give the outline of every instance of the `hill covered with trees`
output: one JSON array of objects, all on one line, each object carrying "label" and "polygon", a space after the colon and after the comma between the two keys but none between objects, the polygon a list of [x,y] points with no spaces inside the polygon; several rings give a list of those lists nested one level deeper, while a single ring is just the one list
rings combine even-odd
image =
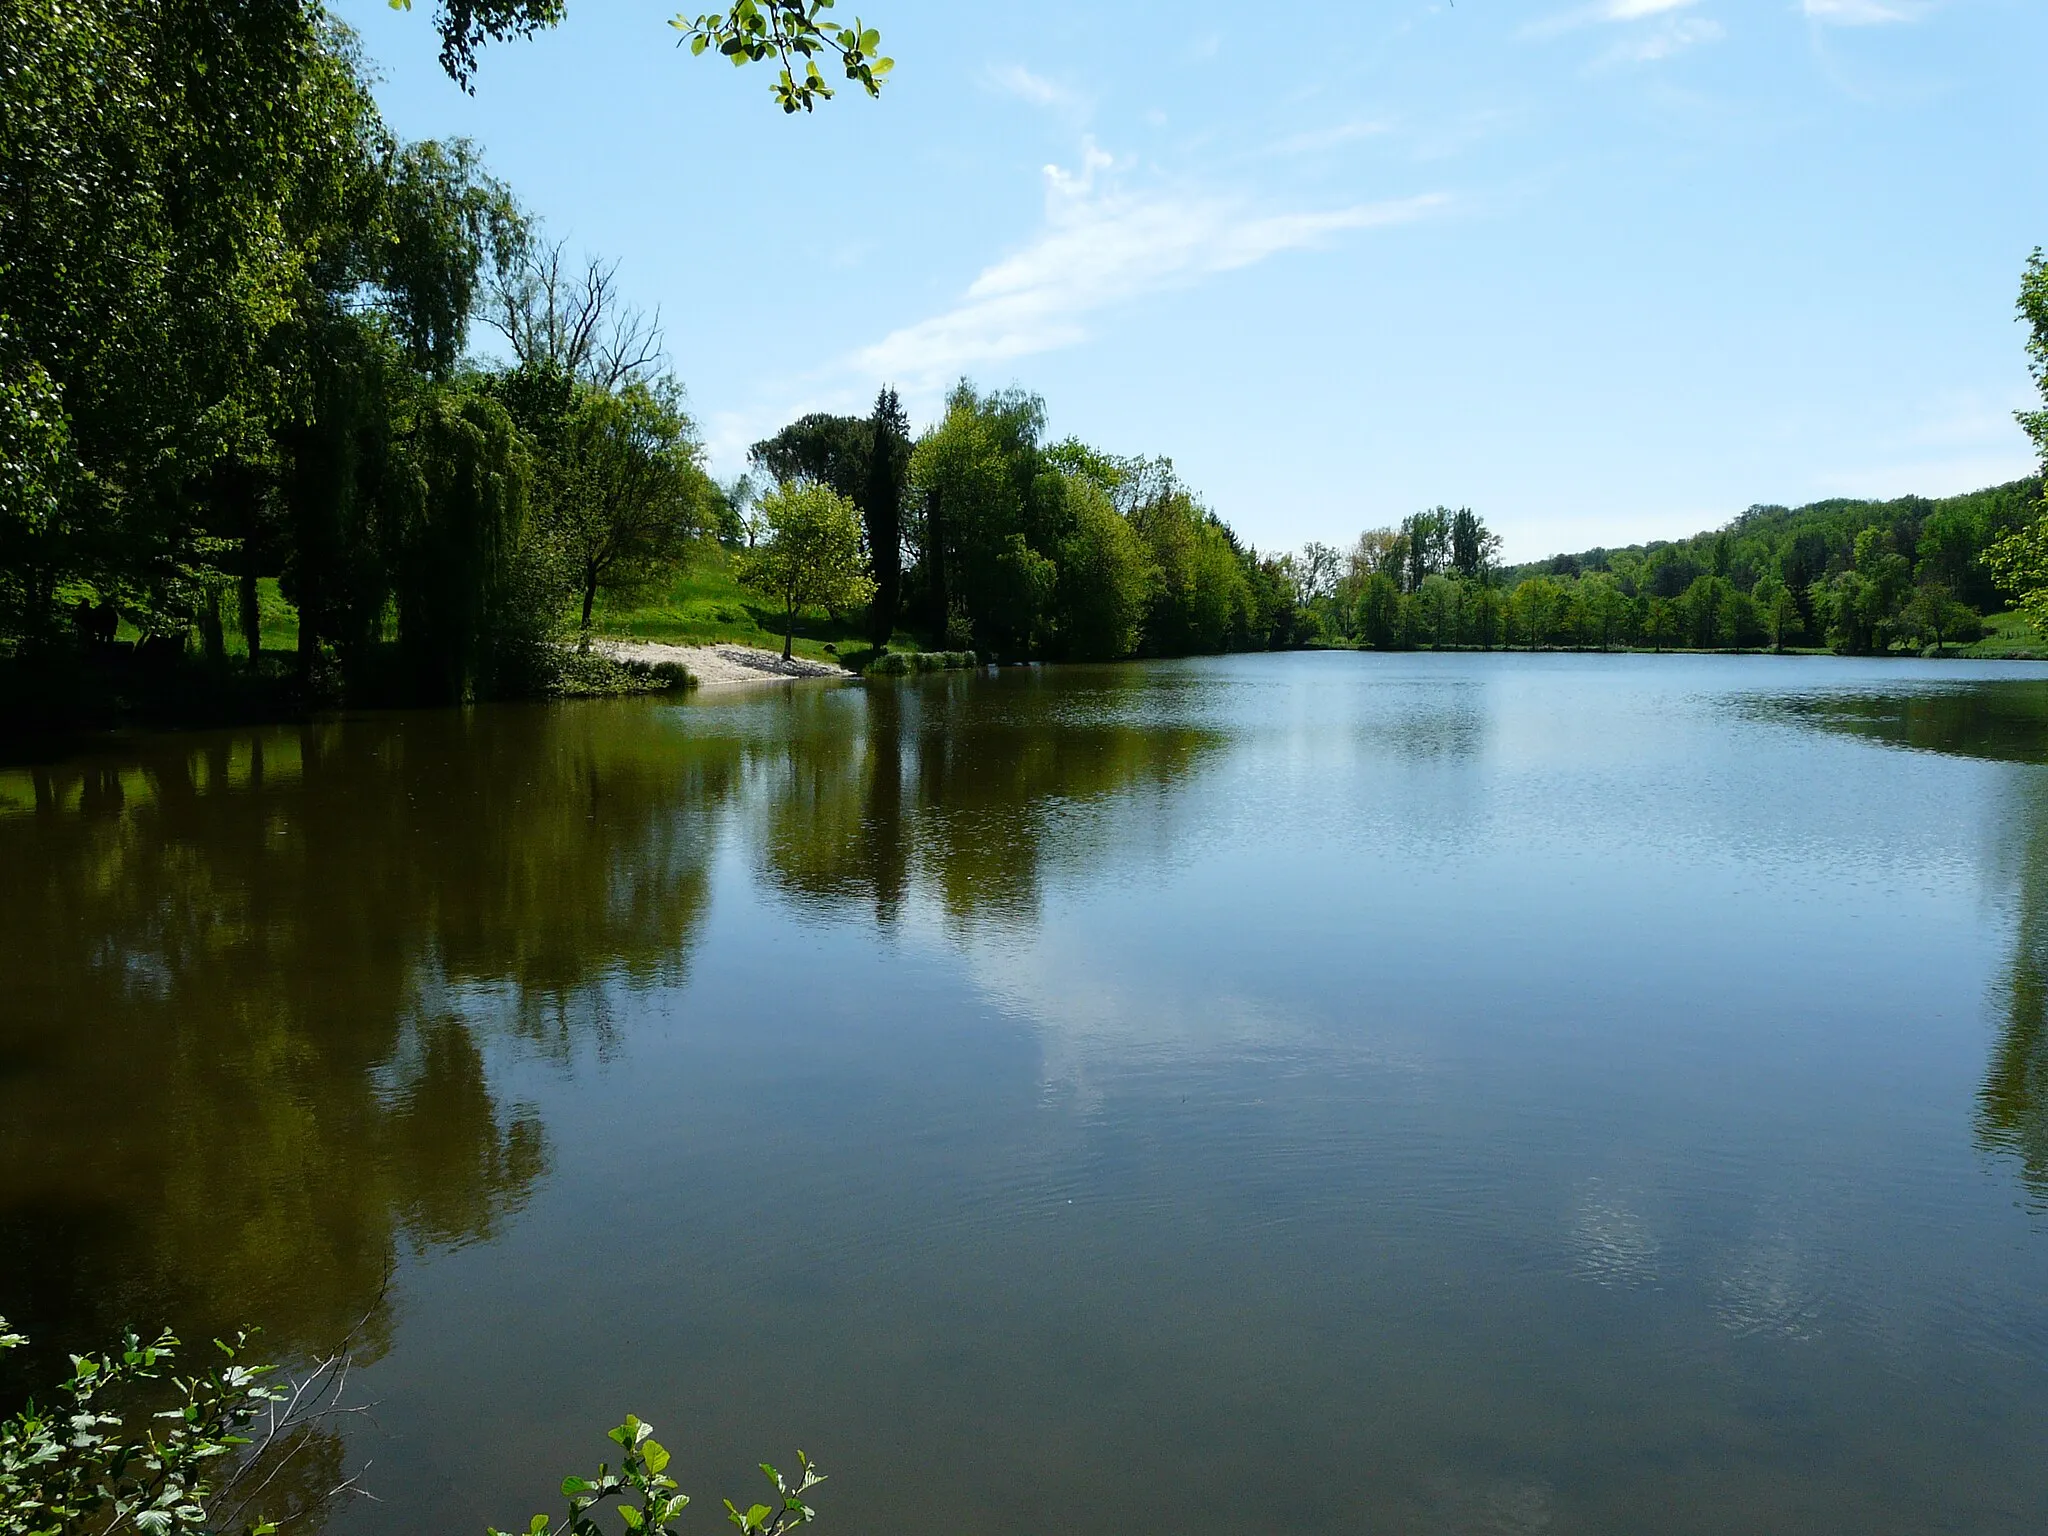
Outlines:
[{"label": "hill covered with trees", "polygon": [[1984,616],[2030,588],[2012,569],[2010,551],[2042,519],[2043,482],[2036,477],[1950,498],[1834,499],[1801,507],[1753,506],[1724,526],[1686,539],[1580,551],[1518,565],[1494,564],[1498,541],[1472,511],[1436,508],[1366,534],[1347,552],[1313,544],[1287,562],[1306,613],[1333,638],[1374,648],[1536,646],[1732,649],[1806,647],[1857,653],[1945,647],[1978,639]]}]

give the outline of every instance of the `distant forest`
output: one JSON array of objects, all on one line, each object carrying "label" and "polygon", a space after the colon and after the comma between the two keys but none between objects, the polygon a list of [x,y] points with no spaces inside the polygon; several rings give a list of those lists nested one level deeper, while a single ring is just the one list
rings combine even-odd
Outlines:
[{"label": "distant forest", "polygon": [[1347,553],[1313,544],[1291,560],[1303,604],[1331,639],[1376,648],[1509,645],[1729,649],[1808,647],[1856,653],[1938,649],[1980,638],[1983,615],[2005,608],[2014,573],[1995,548],[2039,524],[2044,483],[2037,477],[1948,498],[1834,499],[1799,507],[1754,505],[1724,527],[1681,540],[1586,550],[1519,565],[1497,566],[1490,557],[1498,542],[1471,511],[1440,508],[1410,517],[1397,529],[1369,530]]}]

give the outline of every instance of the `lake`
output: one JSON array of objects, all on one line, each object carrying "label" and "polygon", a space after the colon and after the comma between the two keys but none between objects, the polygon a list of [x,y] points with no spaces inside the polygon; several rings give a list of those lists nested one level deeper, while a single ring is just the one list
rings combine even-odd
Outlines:
[{"label": "lake", "polygon": [[341,1536],[523,1525],[629,1409],[659,1427],[702,1528],[799,1445],[823,1465],[823,1532],[2036,1532],[2048,1504],[2048,667],[1818,658],[1323,654],[1043,669],[659,700],[367,716],[297,727],[142,738],[0,780],[0,1309],[40,1345],[7,1385],[133,1320],[204,1334],[258,1321],[272,1354],[303,1357],[360,1326],[362,1420],[315,1470],[369,1462],[364,1499],[329,1520]]}]

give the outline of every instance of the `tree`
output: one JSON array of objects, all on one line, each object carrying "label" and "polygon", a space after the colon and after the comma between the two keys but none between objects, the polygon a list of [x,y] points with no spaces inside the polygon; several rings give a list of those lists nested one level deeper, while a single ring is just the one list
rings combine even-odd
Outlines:
[{"label": "tree", "polygon": [[879,392],[870,421],[866,479],[859,502],[866,530],[868,551],[876,583],[876,593],[871,612],[871,639],[878,647],[887,643],[893,631],[901,600],[903,526],[903,500],[909,473],[911,446],[908,421],[894,387],[886,386]]},{"label": "tree", "polygon": [[[878,54],[879,34],[857,21],[849,27],[822,18],[834,0],[737,0],[729,9],[691,18],[679,14],[671,23],[694,54],[715,51],[737,65],[772,60],[781,66],[771,94],[786,113],[813,110],[816,101],[834,96],[816,65],[821,55],[839,63],[846,78],[876,97],[894,62]],[[566,12],[566,0],[439,0],[436,17],[442,67],[465,90],[471,89],[481,47],[488,42],[528,36],[559,24]],[[394,9],[411,9],[412,0],[389,0]]]},{"label": "tree", "polygon": [[1709,573],[1700,575],[1687,588],[1680,602],[1688,641],[1695,649],[1712,650],[1720,647],[1726,636],[1724,607],[1731,588],[1726,578]]},{"label": "tree", "polygon": [[770,438],[754,443],[749,451],[749,460],[774,483],[807,480],[826,485],[857,505],[866,488],[873,431],[868,418],[811,412],[786,426]]},{"label": "tree", "polygon": [[1144,543],[1098,484],[1079,475],[1065,477],[1072,527],[1062,547],[1055,593],[1055,631],[1059,653],[1072,660],[1100,660],[1127,657],[1138,648],[1155,574],[1148,562]]},{"label": "tree", "polygon": [[1293,561],[1296,603],[1305,607],[1314,605],[1332,596],[1341,570],[1343,558],[1337,549],[1324,543],[1310,541]]},{"label": "tree", "polygon": [[1654,649],[1662,651],[1679,637],[1681,630],[1681,616],[1677,605],[1672,599],[1660,596],[1653,596],[1648,600],[1644,623],[1645,638],[1651,640]]},{"label": "tree", "polygon": [[1449,526],[1451,568],[1468,581],[1481,579],[1494,567],[1502,544],[1501,537],[1487,529],[1482,519],[1467,506],[1452,514]]},{"label": "tree", "polygon": [[1393,648],[1398,642],[1400,592],[1395,578],[1384,571],[1374,571],[1367,577],[1359,598],[1356,628],[1359,636],[1370,648],[1382,650]]},{"label": "tree", "polygon": [[1784,581],[1775,575],[1767,575],[1758,581],[1752,593],[1761,623],[1774,651],[1782,653],[1788,634],[1797,632],[1801,621],[1799,607],[1794,594]]},{"label": "tree", "polygon": [[742,583],[782,603],[785,617],[784,660],[790,659],[796,611],[805,606],[853,607],[868,600],[875,590],[862,554],[860,519],[851,501],[824,485],[813,482],[786,482],[760,499],[759,514],[766,531],[759,544],[739,556],[735,566]]},{"label": "tree", "polygon": [[415,684],[437,703],[471,700],[500,656],[493,655],[493,641],[532,615],[515,613],[509,599],[528,512],[532,470],[521,435],[502,405],[477,392],[436,390],[421,405],[405,449],[404,509],[396,533],[399,642]]},{"label": "tree", "polygon": [[1406,567],[1403,577],[1405,590],[1415,592],[1427,576],[1444,570],[1449,563],[1451,550],[1452,516],[1450,509],[1441,506],[1415,514],[1403,520],[1400,534],[1406,557]]},{"label": "tree", "polygon": [[618,262],[587,255],[579,268],[567,260],[564,242],[543,242],[523,227],[507,231],[490,246],[493,266],[481,309],[482,318],[503,336],[520,368],[535,376],[558,374],[609,392],[651,378],[664,359],[663,334],[658,310],[651,316],[628,304],[617,287]]},{"label": "tree", "polygon": [[[1986,561],[2037,634],[2048,635],[2048,514],[2043,514],[2023,528],[2012,531],[1986,552]],[[2048,258],[2038,246],[2027,260],[2017,310],[2028,326],[2029,370],[2044,401],[2041,409],[2018,413],[2017,418],[2035,444],[2038,458],[2048,467]]]},{"label": "tree", "polygon": [[1920,643],[1931,646],[1938,656],[1948,641],[1977,638],[1982,630],[1981,616],[1974,609],[1959,601],[1946,583],[1930,582],[1917,588],[1900,613],[1900,625]]},{"label": "tree", "polygon": [[652,386],[632,383],[616,394],[583,387],[567,417],[553,463],[545,469],[549,532],[567,558],[580,598],[580,629],[587,646],[598,589],[635,584],[675,566],[707,520],[712,489],[700,465],[701,447],[692,421],[682,409],[680,387],[666,378]]},{"label": "tree", "polygon": [[1582,606],[1589,636],[1596,636],[1601,650],[1605,651],[1611,648],[1628,610],[1628,602],[1612,573],[1595,571],[1587,573],[1579,582]]}]

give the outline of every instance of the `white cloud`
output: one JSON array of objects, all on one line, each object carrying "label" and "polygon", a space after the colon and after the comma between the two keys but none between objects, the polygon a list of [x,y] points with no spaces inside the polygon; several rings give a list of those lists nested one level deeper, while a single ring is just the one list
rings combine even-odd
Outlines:
[{"label": "white cloud", "polygon": [[1834,25],[1851,26],[1880,25],[1916,21],[1925,15],[1930,7],[1922,0],[1802,0],[1803,13],[1811,20]]},{"label": "white cloud", "polygon": [[1605,19],[1613,21],[1629,21],[1660,15],[1689,7],[1696,0],[1608,0],[1603,9]]},{"label": "white cloud", "polygon": [[1523,29],[1523,36],[1546,37],[1592,25],[1635,22],[1668,15],[1696,4],[1698,0],[1598,0],[1594,3],[1558,13],[1531,23]]},{"label": "white cloud", "polygon": [[1726,34],[1718,22],[1702,18],[1671,18],[1662,25],[1619,42],[1605,52],[1595,63],[1600,66],[1650,63],[1669,58],[1699,43],[1717,41]]},{"label": "white cloud", "polygon": [[1021,65],[1012,64],[990,68],[986,73],[987,83],[993,88],[1035,106],[1067,109],[1078,105],[1078,97],[1066,87],[1036,74]]},{"label": "white cloud", "polygon": [[1078,170],[1047,166],[1045,227],[1024,249],[984,269],[953,308],[894,332],[855,356],[856,367],[915,389],[936,388],[974,367],[1070,346],[1087,338],[1086,317],[1118,303],[1253,265],[1284,251],[1314,246],[1338,232],[1412,222],[1445,204],[1441,194],[1319,211],[1263,212],[1237,197],[1199,192],[1131,194],[1107,184],[1114,160],[1089,141]]},{"label": "white cloud", "polygon": [[1353,141],[1389,132],[1389,124],[1361,119],[1292,135],[1277,142],[1273,147],[1275,153],[1290,155],[1318,153]]}]

